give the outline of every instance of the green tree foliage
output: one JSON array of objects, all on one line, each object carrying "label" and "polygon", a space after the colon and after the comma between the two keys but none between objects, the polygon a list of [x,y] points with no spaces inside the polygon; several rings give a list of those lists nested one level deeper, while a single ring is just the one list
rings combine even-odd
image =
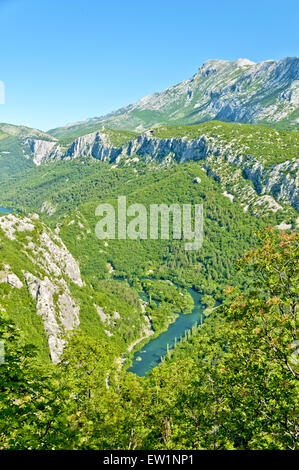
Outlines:
[{"label": "green tree foliage", "polygon": [[82,332],[74,332],[69,339],[61,363],[54,368],[38,365],[32,348],[23,344],[20,334],[3,313],[0,322],[1,339],[5,340],[6,362],[0,365],[0,430],[0,448],[94,449],[295,449],[297,436],[298,378],[296,304],[298,300],[298,233],[281,233],[271,230],[262,232],[262,245],[246,254],[239,266],[246,274],[249,283],[245,292],[233,287],[226,288],[226,299],[222,305],[215,308],[205,323],[187,340],[181,342],[169,357],[145,379],[125,372],[117,356],[111,364],[111,357],[115,353],[106,342],[98,342]]},{"label": "green tree foliage", "polygon": [[[192,363],[191,381],[187,379],[185,391],[178,398],[174,408],[183,410],[177,422],[185,425],[172,424],[176,431],[170,447],[174,448],[182,442],[195,448],[280,449],[295,449],[298,426],[296,411],[298,404],[298,360],[296,363],[296,301],[298,304],[298,234],[278,234],[272,230],[262,234],[263,245],[259,248],[247,254],[241,264],[252,281],[251,287],[246,294],[232,288],[227,288],[227,299],[223,305],[217,308],[214,315],[202,328],[189,344],[185,344],[178,348],[170,362],[172,369],[180,362]],[[154,382],[159,381],[164,368],[168,372],[168,366],[166,362],[151,375]]]},{"label": "green tree foliage", "polygon": [[64,384],[59,375],[59,370],[55,370],[53,366],[46,366],[37,360],[35,348],[31,345],[25,344],[20,332],[11,321],[6,313],[2,311],[0,315],[0,339],[4,345],[5,355],[4,362],[0,364],[0,449],[29,449],[56,448],[62,441],[64,446],[68,447],[68,440],[69,434],[65,411],[69,409],[69,392],[67,395]]}]

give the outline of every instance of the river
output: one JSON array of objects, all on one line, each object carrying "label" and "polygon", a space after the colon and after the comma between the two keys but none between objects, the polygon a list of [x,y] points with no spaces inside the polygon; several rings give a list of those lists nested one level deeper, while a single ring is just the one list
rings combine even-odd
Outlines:
[{"label": "river", "polygon": [[2,207],[1,207],[0,205],[0,214],[5,214],[10,213],[13,211],[9,209],[8,208]]},{"label": "river", "polygon": [[132,367],[127,372],[132,372],[139,376],[144,376],[151,370],[161,362],[161,358],[167,354],[167,348],[173,348],[176,340],[178,341],[185,336],[185,332],[192,329],[195,324],[200,325],[203,321],[203,307],[200,301],[201,295],[193,289],[189,288],[188,291],[192,295],[194,302],[194,307],[191,314],[180,314],[174,323],[171,324],[168,329],[157,337],[149,341],[141,350],[137,351],[134,355]]}]

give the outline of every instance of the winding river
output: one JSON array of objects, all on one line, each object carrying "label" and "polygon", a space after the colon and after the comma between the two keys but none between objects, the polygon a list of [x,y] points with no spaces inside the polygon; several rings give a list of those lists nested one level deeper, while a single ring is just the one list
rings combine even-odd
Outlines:
[{"label": "winding river", "polygon": [[185,336],[185,332],[192,329],[195,324],[200,325],[203,321],[203,307],[200,301],[201,295],[193,289],[189,288],[188,290],[194,301],[194,308],[190,314],[180,314],[174,323],[171,324],[168,329],[157,337],[149,341],[141,350],[137,351],[134,355],[132,367],[127,371],[132,372],[139,376],[144,376],[151,370],[161,362],[161,358],[167,354],[167,349],[170,349],[174,347],[176,341],[178,341]]}]

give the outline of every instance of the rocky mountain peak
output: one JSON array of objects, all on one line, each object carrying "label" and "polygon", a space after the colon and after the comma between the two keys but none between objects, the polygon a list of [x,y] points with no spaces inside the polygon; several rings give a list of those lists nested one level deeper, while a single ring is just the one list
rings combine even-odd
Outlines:
[{"label": "rocky mountain peak", "polygon": [[[133,104],[97,119],[90,119],[75,129],[105,124],[105,128],[131,130],[140,132],[154,126],[161,125],[193,124],[214,119],[231,122],[258,123],[266,124],[271,126],[279,124],[279,129],[299,129],[297,100],[282,100],[282,94],[287,97],[290,90],[294,97],[299,86],[299,57],[286,57],[279,61],[267,60],[257,63],[245,58],[240,58],[233,61],[213,59],[207,60],[193,77],[165,90],[160,93],[154,93],[143,98]],[[67,127],[49,131],[53,136],[70,135],[73,127]]]},{"label": "rocky mountain peak", "polygon": [[248,59],[244,58],[240,58],[236,60],[232,63],[238,67],[250,66],[255,65],[255,62],[252,61]]}]

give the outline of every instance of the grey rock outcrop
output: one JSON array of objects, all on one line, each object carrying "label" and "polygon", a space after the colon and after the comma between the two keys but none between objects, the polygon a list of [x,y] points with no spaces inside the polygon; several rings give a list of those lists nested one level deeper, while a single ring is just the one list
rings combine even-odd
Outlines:
[{"label": "grey rock outcrop", "polygon": [[47,161],[49,159],[53,160],[57,160],[61,158],[63,154],[61,148],[56,141],[52,141],[36,139],[32,138],[26,138],[24,142],[26,148],[27,146],[29,151],[26,152],[33,155],[33,161],[37,167],[43,162]]},{"label": "grey rock outcrop", "polygon": [[103,161],[107,161],[114,160],[119,154],[121,150],[119,148],[112,146],[104,133],[99,132],[95,132],[78,138],[72,143],[65,153],[62,158],[65,159],[72,159],[84,156],[90,156]]},{"label": "grey rock outcrop", "polygon": [[16,240],[16,232],[34,231],[34,225],[31,219],[27,217],[16,216],[13,214],[8,214],[8,215],[0,217],[0,227],[5,233],[8,238],[12,240]]},{"label": "grey rock outcrop", "polygon": [[[42,280],[29,273],[24,272],[24,276],[29,292],[36,302],[36,313],[42,317],[46,334],[47,335],[49,348],[51,359],[54,363],[58,363],[63,350],[64,345],[63,334],[67,331],[79,326],[79,307],[74,304],[74,300],[72,299],[67,285],[63,282],[51,281],[46,275]],[[64,290],[63,294],[59,295],[56,306],[54,300],[54,294],[58,294],[62,287]]]},{"label": "grey rock outcrop", "polygon": [[[42,141],[33,139],[27,139],[26,143],[30,143],[30,149],[33,161],[37,166],[44,162],[63,160],[70,160],[82,157],[92,157],[104,161],[114,161],[121,152],[121,148],[112,146],[104,133],[100,132],[93,132],[93,133],[85,135],[76,139],[68,146],[66,150],[63,150],[61,146],[55,142]],[[43,210],[47,210],[46,206]]]},{"label": "grey rock outcrop", "polygon": [[23,286],[23,284],[19,278],[15,273],[9,272],[11,267],[7,266],[5,271],[0,271],[0,283],[6,283],[13,287],[14,288],[21,289]]},{"label": "grey rock outcrop", "polygon": [[[17,249],[22,251],[22,259],[31,266],[30,271],[27,269],[23,270],[24,280],[30,294],[36,302],[36,313],[42,317],[45,331],[48,341],[50,355],[53,362],[57,363],[63,350],[65,332],[78,327],[80,323],[79,315],[80,311],[78,303],[73,297],[71,290],[72,282],[81,288],[83,284],[79,266],[60,238],[35,217],[26,217],[19,215],[9,214],[0,217],[0,228],[8,239],[17,242],[17,231],[23,231],[25,236],[19,242]],[[25,286],[8,265],[4,265],[5,271],[0,271],[0,282],[6,282],[13,287],[20,289]]]}]

